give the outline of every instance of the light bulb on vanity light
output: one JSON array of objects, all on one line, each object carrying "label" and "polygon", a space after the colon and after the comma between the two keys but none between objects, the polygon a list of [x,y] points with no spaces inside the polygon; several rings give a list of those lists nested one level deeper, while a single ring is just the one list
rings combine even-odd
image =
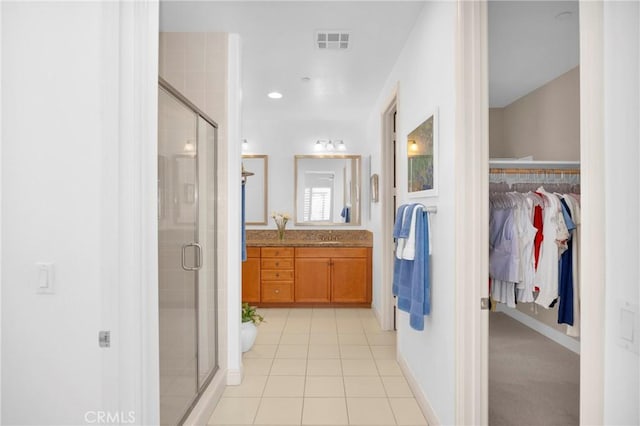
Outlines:
[{"label": "light bulb on vanity light", "polygon": [[247,139],[242,139],[242,151],[244,152],[248,151],[248,143]]},{"label": "light bulb on vanity light", "polygon": [[329,140],[326,145],[325,148],[327,151],[333,152],[335,150],[335,146],[331,140]]},{"label": "light bulb on vanity light", "polygon": [[337,140],[337,150],[343,152],[347,150],[346,146],[343,140]]},{"label": "light bulb on vanity light", "polygon": [[416,141],[415,140],[411,140],[410,151],[415,152],[419,151],[418,150],[418,145]]},{"label": "light bulb on vanity light", "polygon": [[314,144],[314,151],[319,152],[324,150],[324,147],[321,141],[320,140],[316,140],[318,141]]}]

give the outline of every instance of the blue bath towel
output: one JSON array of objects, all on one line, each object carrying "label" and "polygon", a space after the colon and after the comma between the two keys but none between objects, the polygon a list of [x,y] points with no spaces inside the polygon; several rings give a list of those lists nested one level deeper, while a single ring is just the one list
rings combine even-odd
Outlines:
[{"label": "blue bath towel", "polygon": [[[407,265],[403,263],[394,254],[394,271],[392,285],[392,290],[394,295],[398,295],[398,284],[401,280],[400,275],[405,276],[407,272],[403,271]],[[403,224],[405,215],[405,211],[410,205],[404,204],[398,208],[396,216],[396,221],[394,225],[393,236],[394,238],[399,239],[403,228]],[[410,226],[410,214],[407,221]],[[396,250],[397,248],[397,240],[396,242]]]},{"label": "blue bath towel", "polygon": [[345,223],[350,223],[350,207],[345,206],[342,210],[341,213],[341,217],[343,217]]},{"label": "blue bath towel", "polygon": [[399,238],[401,229],[402,228],[404,211],[405,209],[408,205],[404,204],[398,208],[396,215],[396,220],[394,225],[393,236],[395,238]]},{"label": "blue bath towel", "polygon": [[399,234],[399,238],[408,239],[411,226],[411,220],[414,209],[419,206],[417,203],[408,205],[404,215],[404,217],[401,228]]},{"label": "blue bath towel", "polygon": [[393,292],[398,298],[398,309],[410,313],[410,325],[414,330],[424,330],[424,316],[430,314],[430,265],[428,241],[429,235],[427,212],[424,211],[422,206],[418,206],[415,233],[416,249],[415,260],[395,259],[394,270]]}]

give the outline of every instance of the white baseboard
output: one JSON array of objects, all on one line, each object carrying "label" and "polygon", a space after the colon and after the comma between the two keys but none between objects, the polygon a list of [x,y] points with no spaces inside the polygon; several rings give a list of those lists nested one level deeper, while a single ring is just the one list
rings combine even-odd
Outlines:
[{"label": "white baseboard", "polygon": [[398,352],[397,359],[398,363],[404,375],[427,422],[428,426],[438,426],[441,424],[435,412],[428,399],[418,384],[404,357]]},{"label": "white baseboard", "polygon": [[372,305],[371,308],[372,312],[373,310],[374,315],[378,322],[378,323],[383,331],[384,329],[384,325],[381,312],[378,310],[376,306]]},{"label": "white baseboard", "polygon": [[496,312],[501,312],[518,321],[564,347],[579,355],[580,353],[580,342],[577,340],[559,331],[516,309],[507,307],[502,304],[497,304]]},{"label": "white baseboard", "polygon": [[196,426],[207,425],[225,389],[227,373],[224,371],[219,371],[214,377],[187,418],[184,423],[185,426]]},{"label": "white baseboard", "polygon": [[240,385],[242,382],[243,377],[243,373],[242,369],[229,369],[228,371],[227,369],[226,381],[226,385]]}]

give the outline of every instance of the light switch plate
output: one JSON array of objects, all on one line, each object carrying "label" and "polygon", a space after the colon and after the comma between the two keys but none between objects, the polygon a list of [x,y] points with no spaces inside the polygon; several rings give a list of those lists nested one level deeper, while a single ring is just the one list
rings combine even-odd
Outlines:
[{"label": "light switch plate", "polygon": [[36,281],[35,285],[36,289],[36,293],[41,294],[54,294],[54,264],[49,262],[37,262],[36,265]]},{"label": "light switch plate", "polygon": [[628,350],[636,354],[640,354],[640,316],[638,304],[636,304],[626,301],[619,301],[618,304],[619,321],[618,336],[618,344]]}]

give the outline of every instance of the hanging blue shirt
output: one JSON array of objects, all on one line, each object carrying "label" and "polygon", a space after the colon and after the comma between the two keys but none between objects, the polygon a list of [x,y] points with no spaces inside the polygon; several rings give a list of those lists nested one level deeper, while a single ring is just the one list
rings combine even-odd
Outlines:
[{"label": "hanging blue shirt", "polygon": [[573,265],[572,232],[577,228],[571,217],[569,208],[565,200],[561,198],[562,210],[566,225],[570,235],[568,242],[568,248],[561,256],[559,263],[559,284],[558,291],[559,295],[558,318],[559,325],[563,323],[573,326],[574,322],[573,277]]}]

